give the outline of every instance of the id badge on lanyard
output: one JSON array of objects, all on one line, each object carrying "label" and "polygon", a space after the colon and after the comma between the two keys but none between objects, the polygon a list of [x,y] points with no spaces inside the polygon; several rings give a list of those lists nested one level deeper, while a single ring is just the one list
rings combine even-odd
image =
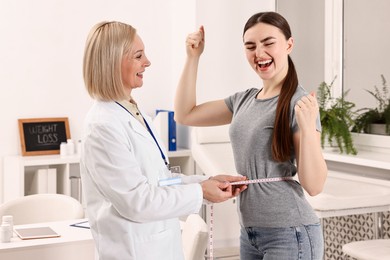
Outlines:
[{"label": "id badge on lanyard", "polygon": [[180,166],[172,166],[174,167],[170,167],[170,169],[163,169],[166,171],[165,178],[160,178],[158,182],[159,186],[166,186],[173,185],[177,185],[182,183],[182,180],[180,176],[173,176],[172,172],[173,173],[181,173]]}]

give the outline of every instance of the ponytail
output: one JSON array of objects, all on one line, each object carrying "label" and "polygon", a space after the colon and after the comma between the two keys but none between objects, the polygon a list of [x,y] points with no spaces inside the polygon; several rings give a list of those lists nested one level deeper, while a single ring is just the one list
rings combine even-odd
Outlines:
[{"label": "ponytail", "polygon": [[281,162],[288,160],[290,157],[292,141],[292,135],[290,127],[290,107],[291,99],[295,92],[297,88],[298,84],[298,79],[294,64],[289,55],[288,57],[288,71],[285,79],[282,86],[277,105],[274,126],[271,149],[272,149],[272,155],[274,160]]}]

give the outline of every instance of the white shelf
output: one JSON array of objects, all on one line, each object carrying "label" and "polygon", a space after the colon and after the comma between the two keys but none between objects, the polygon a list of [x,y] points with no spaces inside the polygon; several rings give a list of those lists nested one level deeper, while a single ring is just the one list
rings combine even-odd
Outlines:
[{"label": "white shelf", "polygon": [[381,169],[390,170],[390,154],[374,152],[372,151],[358,151],[358,155],[349,155],[341,154],[337,151],[331,151],[326,149],[323,150],[323,154],[326,161],[331,161],[362,166],[377,168]]},{"label": "white shelf", "polygon": [[177,151],[172,151],[168,152],[168,154],[170,166],[180,166],[182,173],[188,175],[192,175],[196,174],[195,165],[195,163],[192,157],[192,155],[191,150],[187,149],[179,148],[178,149]]},{"label": "white shelf", "polygon": [[378,179],[390,180],[390,136],[351,133],[352,135],[354,145],[357,150],[357,155],[352,155],[340,154],[339,150],[334,148],[323,148],[323,154],[328,166],[328,169],[351,174]]},{"label": "white shelf", "polygon": [[191,150],[182,148],[180,148],[176,151],[170,151],[169,150],[168,155],[170,158],[181,157],[185,157],[192,156]]},{"label": "white shelf", "polygon": [[11,159],[13,158],[19,161],[22,165],[27,166],[31,166],[50,165],[62,164],[71,163],[79,163],[80,159],[79,155],[66,156],[56,155],[33,156],[18,156],[14,155],[16,156],[7,156],[7,158]]},{"label": "white shelf", "polygon": [[[57,174],[55,183],[57,192],[58,193],[72,196],[72,190],[70,176],[79,176],[79,162],[80,160],[78,155],[71,156],[49,155],[42,156],[5,156],[3,166],[4,166],[3,177],[3,202],[7,201],[26,195],[26,190],[30,189],[26,183],[30,178],[26,178],[30,174],[34,174],[39,169],[44,169],[55,168]],[[76,198],[80,195],[74,195]]]},{"label": "white shelf", "polygon": [[[27,174],[32,174],[38,169],[44,169],[55,168],[57,173],[57,193],[65,194],[76,198],[77,199],[81,199],[80,190],[81,187],[72,187],[71,180],[74,177],[78,178],[80,175],[80,166],[79,168],[80,159],[79,155],[66,156],[56,155],[30,156],[13,155],[15,156],[5,156],[3,165],[4,169],[3,174],[3,202],[5,202],[25,195],[26,184],[29,178],[25,178]],[[195,174],[195,164],[192,158],[191,151],[188,149],[180,149],[168,153],[169,161],[172,166],[180,166],[183,173],[190,175]],[[81,185],[79,181],[76,185]]]}]

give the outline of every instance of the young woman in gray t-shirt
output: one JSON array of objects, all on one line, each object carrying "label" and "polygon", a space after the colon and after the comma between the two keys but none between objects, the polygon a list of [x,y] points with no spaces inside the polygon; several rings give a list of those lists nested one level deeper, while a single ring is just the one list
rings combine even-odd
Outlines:
[{"label": "young woman in gray t-shirt", "polygon": [[188,36],[186,42],[187,58],[177,91],[175,101],[175,120],[182,124],[196,126],[206,126],[230,124],[230,136],[234,154],[236,168],[238,173],[244,175],[250,180],[298,176],[299,182],[292,180],[249,184],[247,190],[240,194],[239,211],[241,225],[240,250],[241,259],[275,259],[279,260],[294,259],[323,259],[323,239],[319,220],[305,198],[303,189],[311,196],[317,195],[322,191],[327,175],[327,167],[323,157],[320,142],[320,133],[321,129],[318,104],[314,93],[308,94],[299,84],[297,74],[290,56],[294,43],[288,23],[281,15],[275,12],[265,12],[256,14],[249,18],[244,28],[243,39],[247,59],[250,65],[262,80],[262,89],[250,89],[236,93],[228,98],[199,104],[196,103],[196,79],[199,60],[204,48],[204,27]]}]

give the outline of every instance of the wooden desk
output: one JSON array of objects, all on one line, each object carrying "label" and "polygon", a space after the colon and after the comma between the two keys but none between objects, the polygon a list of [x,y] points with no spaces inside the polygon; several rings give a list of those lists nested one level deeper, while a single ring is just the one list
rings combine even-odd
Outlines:
[{"label": "wooden desk", "polygon": [[86,219],[81,219],[79,220],[72,220],[56,222],[41,223],[25,225],[18,225],[14,227],[33,227],[48,226],[61,235],[61,237],[55,238],[37,239],[27,240],[21,240],[15,233],[10,243],[0,243],[0,259],[15,260],[24,260],[28,259],[33,260],[84,260],[95,260],[95,248],[94,243],[90,229],[74,227],[69,225],[83,221]]}]

